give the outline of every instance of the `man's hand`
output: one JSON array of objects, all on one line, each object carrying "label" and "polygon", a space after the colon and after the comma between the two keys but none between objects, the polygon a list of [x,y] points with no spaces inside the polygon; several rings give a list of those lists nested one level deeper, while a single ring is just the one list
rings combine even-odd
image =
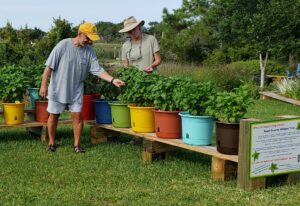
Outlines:
[{"label": "man's hand", "polygon": [[47,94],[47,87],[41,86],[39,93],[40,96],[44,98],[46,98]]},{"label": "man's hand", "polygon": [[112,83],[116,86],[119,87],[126,85],[124,84],[126,83],[119,79],[113,79]]},{"label": "man's hand", "polygon": [[152,67],[148,67],[143,70],[147,73],[152,73],[153,72],[153,68]]}]

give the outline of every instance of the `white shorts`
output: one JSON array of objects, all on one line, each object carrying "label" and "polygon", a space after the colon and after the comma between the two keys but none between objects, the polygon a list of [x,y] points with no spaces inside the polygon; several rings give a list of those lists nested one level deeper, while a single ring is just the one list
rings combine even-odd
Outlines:
[{"label": "white shorts", "polygon": [[47,111],[52,114],[61,114],[67,107],[70,112],[81,112],[82,108],[82,104],[80,104],[77,102],[72,103],[68,104],[64,104],[59,102],[48,100],[48,104]]}]

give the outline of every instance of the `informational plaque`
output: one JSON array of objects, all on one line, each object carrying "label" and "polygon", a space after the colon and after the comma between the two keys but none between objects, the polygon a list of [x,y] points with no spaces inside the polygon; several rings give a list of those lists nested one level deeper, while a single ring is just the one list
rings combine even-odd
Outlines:
[{"label": "informational plaque", "polygon": [[260,177],[271,176],[296,172],[300,172],[300,118],[295,118],[291,119],[282,119],[274,121],[256,122],[250,124],[250,155],[249,159],[250,169],[249,174],[250,178],[255,178]]}]

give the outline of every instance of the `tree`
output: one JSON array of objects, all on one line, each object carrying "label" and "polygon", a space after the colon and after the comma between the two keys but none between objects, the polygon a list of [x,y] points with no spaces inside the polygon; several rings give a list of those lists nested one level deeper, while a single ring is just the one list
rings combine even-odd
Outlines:
[{"label": "tree", "polygon": [[299,49],[300,44],[299,43],[300,16],[299,12],[300,8],[300,4],[299,0],[293,0],[289,1],[281,0],[230,0],[226,1],[218,0],[214,0],[207,16],[206,21],[206,25],[212,29],[209,30],[213,31],[214,37],[219,40],[220,45],[224,45],[234,47],[234,48],[251,46],[259,54],[261,73],[261,87],[263,87],[266,63],[267,63],[270,53],[276,54],[277,53],[286,55],[287,53],[294,52]]},{"label": "tree", "polygon": [[211,44],[210,38],[204,25],[202,21],[203,16],[205,15],[210,6],[210,2],[205,0],[183,0],[182,7],[174,11],[172,14],[166,9],[163,10],[163,21],[157,26],[157,30],[162,34],[161,41],[160,40],[163,55],[168,59],[185,61],[189,61],[200,62],[206,57],[208,52],[210,52]]}]

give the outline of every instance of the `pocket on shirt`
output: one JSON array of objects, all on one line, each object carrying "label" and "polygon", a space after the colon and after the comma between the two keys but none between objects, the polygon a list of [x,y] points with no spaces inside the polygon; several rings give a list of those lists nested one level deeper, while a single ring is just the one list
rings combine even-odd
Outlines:
[{"label": "pocket on shirt", "polygon": [[81,61],[81,81],[84,81],[86,77],[88,72],[87,73],[88,69],[88,61],[87,60],[82,58]]}]

